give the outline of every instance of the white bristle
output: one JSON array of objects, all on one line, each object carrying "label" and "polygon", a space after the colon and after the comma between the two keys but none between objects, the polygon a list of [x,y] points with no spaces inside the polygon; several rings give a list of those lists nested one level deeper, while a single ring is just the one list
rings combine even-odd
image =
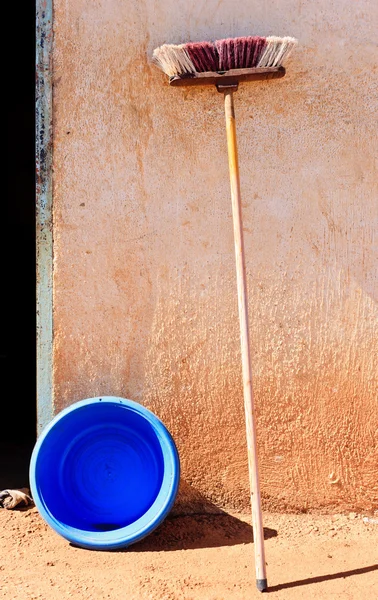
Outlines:
[{"label": "white bristle", "polygon": [[297,43],[297,39],[290,37],[282,37],[270,36],[266,38],[267,42],[266,47],[261,56],[257,65],[259,67],[277,67],[282,65],[289,55]]},{"label": "white bristle", "polygon": [[170,77],[180,75],[194,73],[196,72],[194,65],[185,47],[185,44],[178,45],[170,44],[164,44],[154,50],[152,60],[160,69]]}]

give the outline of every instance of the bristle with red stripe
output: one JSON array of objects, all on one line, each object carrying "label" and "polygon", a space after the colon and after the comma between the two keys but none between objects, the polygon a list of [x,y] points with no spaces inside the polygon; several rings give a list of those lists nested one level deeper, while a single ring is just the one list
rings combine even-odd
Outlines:
[{"label": "bristle with red stripe", "polygon": [[219,56],[219,70],[224,71],[241,68],[252,68],[256,67],[260,56],[266,45],[266,38],[255,36],[251,36],[247,37],[242,37],[217,40],[215,43]]},{"label": "bristle with red stripe", "polygon": [[185,48],[192,61],[196,71],[197,72],[218,71],[219,60],[217,48],[212,42],[199,42],[197,43],[189,43],[185,44]]}]

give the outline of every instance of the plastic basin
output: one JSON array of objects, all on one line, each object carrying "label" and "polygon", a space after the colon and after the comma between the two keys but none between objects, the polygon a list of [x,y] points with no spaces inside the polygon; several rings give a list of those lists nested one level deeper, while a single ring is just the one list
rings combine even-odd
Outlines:
[{"label": "plastic basin", "polygon": [[131,400],[115,397],[97,397],[80,401],[61,411],[48,425],[37,440],[30,460],[30,487],[35,504],[43,519],[59,534],[75,545],[91,549],[107,550],[125,547],[145,537],[163,521],[171,509],[177,494],[180,475],[179,457],[173,439],[164,424],[151,411]]}]

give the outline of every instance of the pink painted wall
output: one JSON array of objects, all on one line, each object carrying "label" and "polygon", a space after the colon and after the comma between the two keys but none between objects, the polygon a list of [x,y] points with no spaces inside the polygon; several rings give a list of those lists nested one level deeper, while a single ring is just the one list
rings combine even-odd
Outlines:
[{"label": "pink painted wall", "polygon": [[312,507],[370,508],[378,503],[377,396],[378,317],[377,250],[378,207],[376,38],[378,6],[374,0],[305,3],[293,0],[272,3],[208,0],[204,3],[175,0],[54,0],[54,411],[75,401],[97,395],[118,395],[139,401],[158,414],[170,429],[180,450],[183,479],[219,506],[248,508],[249,499],[231,210],[222,96],[212,89],[170,89],[166,77],[149,62],[153,50],[157,45],[249,34],[296,36],[300,44],[287,65],[287,77],[273,82],[242,85],[235,97],[242,186],[261,481],[264,507],[279,510]]}]

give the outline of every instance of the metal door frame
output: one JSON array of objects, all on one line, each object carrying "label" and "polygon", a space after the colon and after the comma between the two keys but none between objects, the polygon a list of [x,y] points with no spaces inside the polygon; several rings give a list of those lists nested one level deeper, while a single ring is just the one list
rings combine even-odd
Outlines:
[{"label": "metal door frame", "polygon": [[52,170],[53,137],[52,132],[52,61],[53,27],[53,0],[36,0],[36,93],[35,97],[36,119],[36,245],[37,271],[36,276],[37,368],[36,377],[37,421],[36,426],[38,435],[46,424],[52,419],[54,412],[53,389],[53,213]]}]

